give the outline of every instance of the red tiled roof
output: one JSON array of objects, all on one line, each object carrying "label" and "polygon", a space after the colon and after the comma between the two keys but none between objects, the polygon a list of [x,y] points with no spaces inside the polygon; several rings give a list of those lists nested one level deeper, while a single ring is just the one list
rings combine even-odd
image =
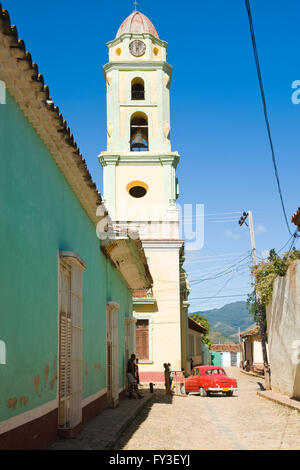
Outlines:
[{"label": "red tiled roof", "polygon": [[298,212],[295,212],[291,219],[291,222],[295,224],[297,227],[298,225],[298,231],[300,231],[300,206],[297,211]]},{"label": "red tiled roof", "polygon": [[[50,96],[49,88],[44,82],[44,77],[39,72],[37,64],[32,61],[31,54],[26,49],[24,41],[18,37],[17,27],[11,24],[9,14],[7,10],[3,9],[0,2],[0,32],[9,38],[9,47],[12,52],[16,62],[17,68],[20,69],[20,76],[26,72],[26,76],[32,88],[32,94],[36,97],[36,101],[39,106],[41,102],[49,114],[49,126],[55,126],[56,132],[62,136],[64,144],[71,147],[73,155],[72,170],[82,175],[82,178],[96,204],[102,204],[101,196],[96,187],[88,170],[85,159],[82,156],[72,133],[65,120],[60,112],[59,107],[55,105]],[[55,123],[52,121],[53,116]]]},{"label": "red tiled roof", "polygon": [[229,344],[215,344],[211,345],[211,351],[218,352],[237,352],[241,351],[241,345],[239,344],[231,344],[227,343]]},{"label": "red tiled roof", "polygon": [[259,335],[259,327],[255,324],[254,324],[244,331],[240,333],[240,336],[243,338],[250,336],[254,336]]},{"label": "red tiled roof", "polygon": [[204,327],[199,323],[195,321],[191,318],[189,316],[188,321],[188,328],[189,328],[195,331],[205,334],[207,330],[206,329],[205,327]]}]

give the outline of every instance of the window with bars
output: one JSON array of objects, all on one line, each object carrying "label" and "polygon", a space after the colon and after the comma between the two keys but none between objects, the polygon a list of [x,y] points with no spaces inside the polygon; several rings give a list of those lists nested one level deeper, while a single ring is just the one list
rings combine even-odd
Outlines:
[{"label": "window with bars", "polygon": [[136,325],[136,357],[140,360],[149,360],[149,320],[137,320]]}]

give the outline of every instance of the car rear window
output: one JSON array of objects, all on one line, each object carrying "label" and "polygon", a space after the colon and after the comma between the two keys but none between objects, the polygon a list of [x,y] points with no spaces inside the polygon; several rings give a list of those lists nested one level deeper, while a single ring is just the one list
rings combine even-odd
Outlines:
[{"label": "car rear window", "polygon": [[226,375],[225,371],[222,369],[208,369],[204,372],[208,375]]}]

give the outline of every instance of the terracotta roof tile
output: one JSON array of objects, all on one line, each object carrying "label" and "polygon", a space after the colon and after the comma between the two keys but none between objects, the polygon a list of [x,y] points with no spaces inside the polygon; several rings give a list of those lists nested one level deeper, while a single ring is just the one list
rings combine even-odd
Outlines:
[{"label": "terracotta roof tile", "polygon": [[244,338],[248,336],[254,336],[259,335],[259,328],[255,323],[253,326],[252,324],[249,328],[242,332],[240,334],[241,337]]},{"label": "terracotta roof tile", "polygon": [[197,331],[201,333],[205,334],[207,330],[206,329],[205,327],[204,327],[199,323],[193,320],[192,318],[188,317],[188,328],[193,329],[191,330]]},{"label": "terracotta roof tile", "polygon": [[83,158],[71,132],[58,107],[54,103],[50,97],[49,88],[44,82],[44,77],[39,72],[37,64],[32,61],[31,54],[26,49],[24,41],[18,37],[17,27],[11,24],[9,14],[7,10],[3,9],[0,2],[0,31],[6,36],[10,37],[9,46],[10,50],[18,65],[31,81],[31,85],[34,89],[35,94],[38,105],[42,102],[44,106],[56,119],[56,129],[63,137],[66,144],[73,148],[73,160],[76,170],[82,173],[86,185],[92,193],[91,197],[95,200],[96,204],[100,205],[102,201],[101,196],[97,189],[96,185],[93,181],[91,175],[88,170],[85,159]]},{"label": "terracotta roof tile", "polygon": [[297,211],[297,212],[294,213],[291,219],[292,223],[294,223],[297,227],[298,225],[298,231],[300,231],[300,206]]},{"label": "terracotta roof tile", "polygon": [[227,343],[229,344],[212,344],[210,350],[216,352],[237,352],[241,351],[241,345],[239,344],[231,344]]}]

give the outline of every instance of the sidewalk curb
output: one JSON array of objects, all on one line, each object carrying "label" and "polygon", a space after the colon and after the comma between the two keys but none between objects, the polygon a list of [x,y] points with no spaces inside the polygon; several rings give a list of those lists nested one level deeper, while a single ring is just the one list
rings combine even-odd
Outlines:
[{"label": "sidewalk curb", "polygon": [[291,399],[288,397],[282,395],[282,396],[278,394],[268,390],[264,391],[261,391],[257,392],[257,395],[273,402],[289,408],[297,411],[300,412],[300,402],[295,401]]},{"label": "sidewalk curb", "polygon": [[259,377],[257,378],[265,379],[265,376],[263,375],[256,374],[252,372],[247,372],[243,370],[240,370],[240,372],[248,376]]},{"label": "sidewalk curb", "polygon": [[113,450],[113,449],[116,445],[120,439],[121,436],[125,430],[134,420],[149,403],[153,401],[155,395],[151,395],[153,396],[149,396],[146,400],[141,400],[141,404],[140,405],[135,411],[132,415],[130,415],[126,421],[121,426],[116,433],[116,436],[115,436],[113,441],[109,442],[105,448],[105,450]]}]

